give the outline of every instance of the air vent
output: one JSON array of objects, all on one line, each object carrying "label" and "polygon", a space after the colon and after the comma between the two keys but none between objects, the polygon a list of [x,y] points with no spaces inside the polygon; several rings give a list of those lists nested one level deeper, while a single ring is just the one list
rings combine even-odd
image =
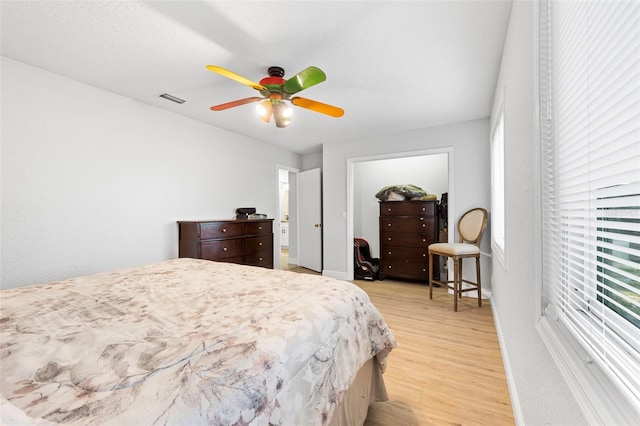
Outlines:
[{"label": "air vent", "polygon": [[166,99],[179,104],[186,102],[185,100],[179,98],[169,94],[165,93],[162,94],[158,96],[165,99]]}]

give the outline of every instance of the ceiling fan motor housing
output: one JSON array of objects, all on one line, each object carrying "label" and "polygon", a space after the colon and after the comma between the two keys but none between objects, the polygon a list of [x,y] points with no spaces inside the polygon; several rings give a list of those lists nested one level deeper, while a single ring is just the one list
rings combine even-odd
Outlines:
[{"label": "ceiling fan motor housing", "polygon": [[260,84],[265,87],[266,87],[267,91],[262,93],[265,97],[269,97],[269,94],[273,95],[274,93],[281,94],[277,101],[274,102],[273,96],[271,101],[275,103],[281,99],[283,94],[281,85],[287,81],[283,78],[284,74],[284,69],[277,66],[273,66],[268,68],[269,77],[266,77],[260,80]]},{"label": "ceiling fan motor housing", "polygon": [[278,77],[283,78],[285,73],[284,69],[281,67],[277,66],[273,66],[268,68],[268,75],[271,77]]}]

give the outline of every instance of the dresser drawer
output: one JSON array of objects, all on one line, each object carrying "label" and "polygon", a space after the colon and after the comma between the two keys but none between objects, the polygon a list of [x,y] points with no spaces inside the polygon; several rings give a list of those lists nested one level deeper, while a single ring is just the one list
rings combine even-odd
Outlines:
[{"label": "dresser drawer", "polygon": [[245,238],[245,248],[244,250],[245,254],[249,254],[254,253],[261,251],[268,250],[272,247],[273,243],[272,234],[263,235]]},{"label": "dresser drawer", "polygon": [[245,256],[245,264],[252,266],[257,266],[269,268],[273,268],[273,260],[272,251],[264,251],[260,252],[249,254]]},{"label": "dresser drawer", "polygon": [[432,233],[431,235],[416,233],[390,233],[384,232],[381,234],[380,243],[382,248],[386,248],[392,246],[416,247],[425,248],[429,245],[435,243],[436,238]]},{"label": "dresser drawer", "polygon": [[231,238],[233,239],[217,240],[210,240],[201,242],[201,251],[202,259],[211,260],[216,260],[238,256],[243,256],[243,240],[240,238]]},{"label": "dresser drawer", "polygon": [[382,202],[380,205],[380,212],[381,216],[436,216],[435,202],[407,201],[408,202],[396,201],[391,201],[389,202]]},{"label": "dresser drawer", "polygon": [[432,217],[429,218],[425,217],[405,217],[383,216],[380,219],[381,232],[417,232],[421,231],[432,233],[435,226],[435,219]]},{"label": "dresser drawer", "polygon": [[272,234],[272,221],[262,221],[254,223],[250,222],[244,223],[244,233],[248,235],[249,234]]},{"label": "dresser drawer", "polygon": [[208,239],[219,238],[225,238],[239,236],[243,234],[242,223],[216,222],[206,223],[200,224],[200,238],[204,240]]},{"label": "dresser drawer", "polygon": [[391,261],[385,262],[382,266],[381,272],[385,275],[401,278],[408,278],[427,281],[428,279],[428,262],[404,262],[399,260],[397,261]]},{"label": "dresser drawer", "polygon": [[428,262],[428,248],[426,247],[414,248],[410,247],[394,246],[384,246],[384,258],[394,262],[398,261],[421,262]]},{"label": "dresser drawer", "polygon": [[233,257],[224,258],[216,259],[204,259],[207,260],[214,260],[219,262],[230,263],[240,264],[244,264],[244,257],[242,256],[237,256]]}]

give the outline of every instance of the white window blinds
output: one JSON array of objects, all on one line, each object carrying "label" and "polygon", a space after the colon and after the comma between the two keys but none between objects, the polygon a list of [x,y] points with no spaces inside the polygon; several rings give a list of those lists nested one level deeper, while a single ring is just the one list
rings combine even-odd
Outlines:
[{"label": "white window blinds", "polygon": [[540,112],[541,134],[543,314],[561,323],[572,338],[587,349],[591,359],[585,362],[597,362],[633,405],[640,402],[640,1],[542,1],[540,19]]}]

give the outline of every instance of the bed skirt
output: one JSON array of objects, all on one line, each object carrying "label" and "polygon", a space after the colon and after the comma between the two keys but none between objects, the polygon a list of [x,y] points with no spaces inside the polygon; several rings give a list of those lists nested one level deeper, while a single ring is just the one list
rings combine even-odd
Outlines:
[{"label": "bed skirt", "polygon": [[330,426],[348,426],[363,425],[367,416],[369,405],[375,402],[387,401],[388,397],[380,365],[374,359],[370,359],[359,371],[354,381],[345,395],[341,405],[335,411],[331,421]]}]

